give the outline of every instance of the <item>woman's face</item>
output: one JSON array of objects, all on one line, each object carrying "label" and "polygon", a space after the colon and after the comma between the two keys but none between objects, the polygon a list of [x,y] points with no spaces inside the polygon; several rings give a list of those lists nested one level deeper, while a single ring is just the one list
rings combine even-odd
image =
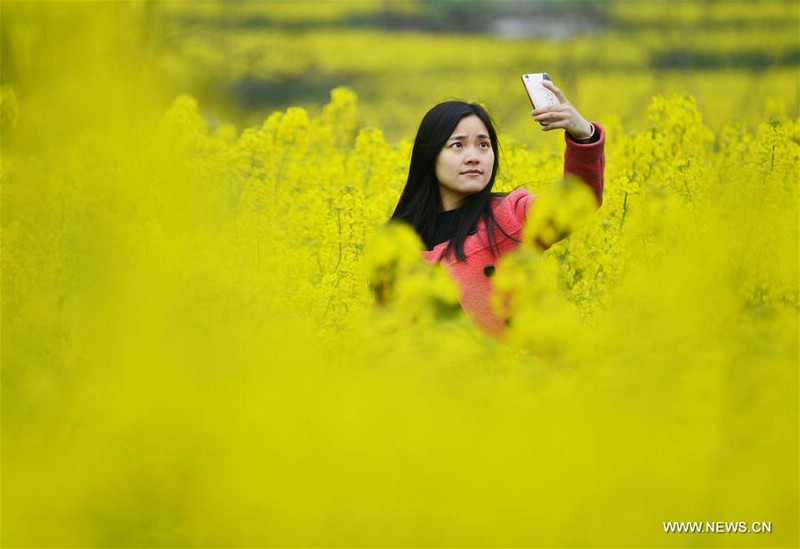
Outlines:
[{"label": "woman's face", "polygon": [[487,128],[477,116],[471,115],[461,119],[437,157],[435,167],[435,173],[438,181],[443,210],[451,210],[459,207],[466,196],[482,191],[491,179],[494,160],[494,153]]}]

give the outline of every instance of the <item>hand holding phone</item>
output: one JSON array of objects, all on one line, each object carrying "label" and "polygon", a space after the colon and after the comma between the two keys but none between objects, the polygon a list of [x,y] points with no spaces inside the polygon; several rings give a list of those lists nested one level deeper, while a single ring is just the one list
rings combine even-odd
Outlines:
[{"label": "hand holding phone", "polygon": [[555,129],[564,129],[572,138],[580,143],[588,142],[593,136],[595,131],[594,126],[585,119],[570,102],[559,88],[555,86],[547,73],[532,73],[522,75],[522,80],[534,110],[532,114],[535,120],[543,126],[543,131],[549,131]]}]

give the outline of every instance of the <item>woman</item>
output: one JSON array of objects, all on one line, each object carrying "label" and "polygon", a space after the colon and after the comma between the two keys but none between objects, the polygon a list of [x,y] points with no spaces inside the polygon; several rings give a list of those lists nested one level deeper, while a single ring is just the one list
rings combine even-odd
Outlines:
[{"label": "woman", "polygon": [[[490,280],[498,258],[517,247],[529,209],[535,202],[535,197],[522,187],[507,194],[492,193],[499,165],[499,153],[496,133],[490,117],[480,105],[448,100],[435,106],[423,118],[414,143],[407,182],[391,219],[408,222],[421,237],[427,248],[423,258],[429,262],[442,262],[461,287],[461,305],[486,332],[500,334],[508,323],[507,313],[499,315],[492,309],[490,298],[492,287]],[[578,176],[593,189],[599,205],[602,201],[605,132],[599,124],[588,122],[567,99],[560,89],[547,81],[543,84],[556,95],[561,104],[533,110],[531,115],[546,131],[564,129],[566,144],[564,172]]]}]

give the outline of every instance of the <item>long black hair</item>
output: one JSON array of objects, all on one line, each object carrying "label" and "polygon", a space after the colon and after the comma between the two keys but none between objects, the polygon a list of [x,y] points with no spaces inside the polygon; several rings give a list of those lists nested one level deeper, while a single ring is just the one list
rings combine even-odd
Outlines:
[{"label": "long black hair", "polygon": [[498,195],[492,191],[499,165],[499,150],[496,132],[490,116],[480,104],[457,101],[445,101],[430,109],[422,119],[414,142],[407,181],[391,219],[405,221],[415,229],[427,247],[431,250],[436,227],[436,215],[442,207],[438,181],[435,174],[436,159],[462,118],[473,115],[477,116],[487,128],[494,154],[492,173],[488,183],[484,189],[466,197],[455,215],[455,230],[444,254],[454,252],[458,261],[465,261],[464,242],[467,235],[473,233],[481,217],[486,225],[490,245],[496,256],[499,252],[493,230],[496,225],[505,235],[510,237],[495,220],[491,207],[492,197]]}]

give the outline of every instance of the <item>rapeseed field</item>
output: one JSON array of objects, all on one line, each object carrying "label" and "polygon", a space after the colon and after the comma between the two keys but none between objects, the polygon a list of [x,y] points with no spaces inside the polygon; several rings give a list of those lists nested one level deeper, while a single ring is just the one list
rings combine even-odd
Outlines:
[{"label": "rapeseed field", "polygon": [[[562,181],[563,137],[538,132],[518,80],[525,42],[501,44],[509,53],[468,69],[481,83],[468,86],[443,69],[443,58],[421,52],[444,35],[398,34],[409,55],[395,58],[398,74],[384,71],[388,49],[365,55],[375,30],[349,31],[351,44],[334,56],[338,26],[319,33],[288,30],[230,35],[228,47],[283,48],[297,58],[264,70],[302,73],[334,63],[364,72],[360,81],[331,86],[324,101],[301,100],[271,111],[256,122],[208,92],[213,75],[246,72],[193,34],[182,43],[184,57],[143,33],[149,14],[144,3],[2,3],[4,80],[0,89],[2,220],[2,546],[13,547],[505,546],[510,547],[787,547],[798,546],[798,214],[800,163],[796,37],[779,25],[774,46],[751,37],[740,43],[730,30],[710,34],[705,52],[762,51],[776,62],[759,75],[737,67],[699,71],[693,91],[682,87],[683,73],[648,73],[636,59],[645,51],[673,51],[658,26],[666,4],[648,3],[618,16],[645,36],[637,49],[616,34],[552,41],[554,53],[590,56],[593,44],[606,46],[591,59],[602,67],[584,78],[574,73],[575,105],[607,129],[605,202],[598,211],[587,210],[574,181]],[[447,92],[481,100],[498,116],[502,157],[496,191],[525,187],[538,195],[520,248],[497,265],[496,285],[514,294],[512,326],[502,341],[482,334],[458,307],[458,289],[441,268],[422,263],[420,239],[406,226],[385,226],[405,183],[415,123]],[[721,3],[680,3],[669,13],[683,23],[796,19],[797,3],[768,2],[753,12]],[[245,2],[238,8],[297,25],[313,16],[329,22],[368,15],[382,3],[286,4]],[[748,533],[667,533],[665,522],[745,522]],[[225,15],[216,3],[154,3],[150,10],[212,18]],[[463,35],[450,40],[451,56],[494,48],[497,38]],[[553,226],[568,236],[543,253],[533,242]],[[372,287],[389,279],[387,304],[376,306]],[[387,91],[415,70],[406,94]],[[772,525],[769,534],[752,531],[760,521]],[[420,3],[402,3],[412,16]],[[175,82],[196,93],[176,93]]]}]

